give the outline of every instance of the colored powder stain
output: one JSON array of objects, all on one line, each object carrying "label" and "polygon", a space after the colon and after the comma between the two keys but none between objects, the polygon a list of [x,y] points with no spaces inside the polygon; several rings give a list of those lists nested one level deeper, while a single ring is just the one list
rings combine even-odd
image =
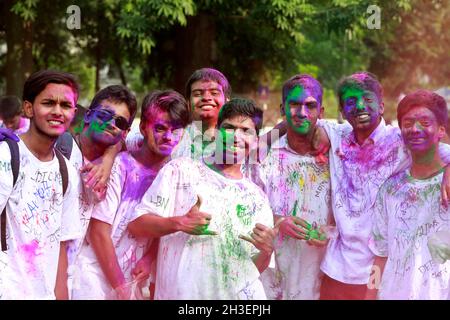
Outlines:
[{"label": "colored powder stain", "polygon": [[37,271],[36,268],[35,260],[36,256],[40,255],[39,249],[39,243],[37,240],[33,240],[30,244],[25,244],[19,247],[19,252],[24,256],[24,260],[25,260],[28,266],[28,268],[27,272],[31,273],[35,273]]},{"label": "colored powder stain", "polygon": [[422,157],[419,159],[417,159],[417,162],[421,164],[427,164],[432,162],[435,156],[436,152],[436,145],[433,145],[429,151]]},{"label": "colored powder stain", "polygon": [[289,174],[288,181],[287,181],[290,186],[293,186],[298,180],[299,182],[300,176],[300,174],[298,172],[294,171]]},{"label": "colored powder stain", "polygon": [[303,134],[307,134],[310,130],[311,126],[311,122],[309,120],[305,119],[300,126],[297,126],[293,123],[291,110],[289,106],[289,102],[292,101],[298,101],[302,99],[302,95],[304,95],[304,91],[305,91],[302,86],[296,86],[290,91],[289,91],[288,95],[286,98],[284,106],[285,110],[286,118],[289,125],[298,133]]},{"label": "colored powder stain", "polygon": [[251,215],[250,215],[248,207],[240,204],[239,203],[236,207],[236,212],[237,216],[243,224],[247,226],[250,225],[251,221]]},{"label": "colored powder stain", "polygon": [[301,189],[303,189],[305,182],[303,176],[300,176],[299,181],[298,179],[298,183]]},{"label": "colored powder stain", "polygon": [[297,210],[298,200],[296,200],[294,204],[294,205],[291,215],[295,217],[296,215],[297,217]]},{"label": "colored powder stain", "polygon": [[108,125],[108,122],[103,122],[100,126],[99,122],[96,121],[95,120],[89,128],[89,133],[96,132],[96,133],[100,133],[104,131]]},{"label": "colored powder stain", "polygon": [[225,221],[224,230],[221,234],[223,234],[224,238],[220,243],[219,248],[219,258],[217,263],[221,264],[218,266],[221,271],[221,283],[223,287],[227,287],[233,282],[237,280],[237,273],[243,270],[233,270],[232,266],[233,266],[232,262],[238,260],[242,261],[248,259],[245,251],[243,245],[242,240],[237,237],[233,231],[233,227],[231,219],[226,219],[229,221]]}]

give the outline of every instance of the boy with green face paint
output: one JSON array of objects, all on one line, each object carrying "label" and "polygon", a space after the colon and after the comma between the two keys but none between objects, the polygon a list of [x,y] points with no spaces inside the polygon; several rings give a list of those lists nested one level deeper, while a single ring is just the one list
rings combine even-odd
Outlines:
[{"label": "boy with green face paint", "polygon": [[[365,299],[374,256],[369,247],[369,237],[373,218],[372,214],[377,193],[381,185],[391,176],[409,167],[411,163],[411,157],[403,142],[399,128],[386,125],[382,116],[384,111],[381,85],[373,74],[366,72],[358,72],[342,79],[338,87],[338,95],[341,112],[350,124],[338,125],[325,121],[320,123],[326,131],[331,142],[330,161],[333,212],[338,230],[338,237],[329,244],[321,269],[325,274],[321,289],[321,299]],[[446,164],[450,161],[448,146],[442,144],[439,148],[440,154]],[[444,181],[443,188],[450,184]]]},{"label": "boy with green face paint", "polygon": [[280,106],[280,111],[288,123],[287,134],[274,144],[267,157],[262,163],[253,179],[267,193],[274,215],[274,219],[279,226],[279,236],[275,246],[275,255],[276,265],[275,269],[268,269],[263,275],[263,283],[270,298],[288,300],[311,299],[318,299],[322,274],[320,270],[320,265],[326,249],[327,237],[324,227],[332,222],[332,215],[330,197],[329,167],[327,162],[320,161],[315,157],[311,155],[314,134],[317,121],[323,115],[322,98],[322,89],[320,83],[310,75],[297,75],[287,80],[283,87],[283,102]]},{"label": "boy with green face paint", "polygon": [[[261,273],[269,264],[273,249],[273,242],[275,235],[273,228],[273,218],[267,197],[256,185],[243,176],[241,170],[242,162],[257,141],[257,135],[261,127],[263,113],[252,101],[244,99],[232,99],[223,106],[217,121],[217,128],[226,135],[233,138],[233,148],[228,148],[226,144],[227,139],[220,139],[221,135],[215,140],[215,151],[221,156],[199,161],[185,157],[172,160],[160,170],[156,178],[144,195],[141,202],[136,208],[135,218],[127,227],[135,237],[160,237],[156,278],[155,299],[237,299],[242,300],[267,299],[263,286],[259,278]],[[213,161],[216,159],[223,160],[223,156],[234,161]]]}]

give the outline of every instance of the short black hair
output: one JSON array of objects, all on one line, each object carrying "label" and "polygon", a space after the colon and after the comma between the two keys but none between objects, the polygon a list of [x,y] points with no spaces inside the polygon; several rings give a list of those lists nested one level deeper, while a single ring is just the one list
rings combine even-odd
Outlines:
[{"label": "short black hair", "polygon": [[301,75],[296,75],[287,80],[283,85],[282,90],[282,103],[284,103],[289,93],[293,88],[297,86],[301,86],[309,90],[317,97],[319,105],[322,106],[322,102],[323,90],[321,85],[319,81],[312,76],[308,74],[299,74]]},{"label": "short black hair", "polygon": [[225,119],[229,119],[238,116],[247,116],[251,118],[255,126],[256,132],[259,136],[259,132],[262,127],[263,119],[263,110],[259,108],[253,100],[240,98],[234,98],[224,104],[219,113],[217,124],[217,127],[219,127]]},{"label": "short black hair", "polygon": [[165,111],[169,114],[171,120],[175,122],[184,128],[192,122],[192,116],[189,108],[187,103],[185,99],[182,95],[177,92],[173,90],[155,90],[146,95],[142,103],[141,112],[141,122],[148,121],[151,116],[153,110],[158,109]]},{"label": "short black hair", "polygon": [[17,96],[10,95],[7,95],[0,97],[0,118],[2,118],[2,120],[10,120],[17,116],[17,115],[21,115],[22,111],[22,106],[21,102]]},{"label": "short black hair", "polygon": [[189,99],[191,95],[191,87],[194,82],[199,81],[214,81],[221,85],[224,94],[226,98],[230,98],[232,90],[228,80],[221,72],[215,69],[211,68],[202,68],[197,70],[191,75],[186,84],[185,89],[185,94],[186,99]]},{"label": "short black hair", "polygon": [[76,96],[75,104],[77,102],[79,95],[79,88],[78,84],[74,75],[69,73],[59,71],[49,70],[41,70],[30,75],[25,82],[23,90],[22,101],[28,101],[34,103],[35,98],[45,89],[47,85],[51,83],[58,84],[63,84],[71,87]]},{"label": "short black hair", "polygon": [[377,77],[372,73],[365,71],[358,71],[349,76],[342,78],[339,83],[337,89],[337,93],[339,101],[339,105],[342,110],[344,102],[342,98],[344,92],[350,88],[356,88],[361,89],[375,93],[377,97],[379,102],[381,103],[383,98],[383,92],[382,87]]},{"label": "short black hair", "polygon": [[420,89],[408,94],[399,102],[397,110],[397,118],[400,128],[402,127],[402,119],[405,114],[411,110],[417,107],[424,107],[430,110],[435,116],[439,125],[444,126],[447,130],[448,120],[447,103],[443,97],[431,91]]},{"label": "short black hair", "polygon": [[137,101],[135,95],[126,87],[122,85],[110,85],[98,91],[92,100],[90,105],[88,109],[91,110],[95,109],[99,107],[101,101],[105,100],[109,100],[115,103],[124,103],[126,104],[130,114],[130,119],[129,124],[133,123],[137,110]]}]

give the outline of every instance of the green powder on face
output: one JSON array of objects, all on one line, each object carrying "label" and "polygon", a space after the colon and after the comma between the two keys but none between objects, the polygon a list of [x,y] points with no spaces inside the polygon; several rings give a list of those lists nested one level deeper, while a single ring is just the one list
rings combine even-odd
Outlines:
[{"label": "green powder on face", "polygon": [[285,101],[284,105],[287,122],[294,131],[303,135],[307,134],[310,130],[311,126],[311,122],[307,119],[304,119],[301,124],[300,126],[296,125],[293,123],[291,110],[289,104],[290,101],[299,101],[304,93],[304,90],[302,86],[295,86],[289,93]]}]

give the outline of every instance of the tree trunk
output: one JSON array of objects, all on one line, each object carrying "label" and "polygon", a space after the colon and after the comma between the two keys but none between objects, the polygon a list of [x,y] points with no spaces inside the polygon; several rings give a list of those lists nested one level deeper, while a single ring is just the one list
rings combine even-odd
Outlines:
[{"label": "tree trunk", "polygon": [[205,67],[213,67],[216,59],[215,45],[216,33],[216,27],[214,19],[211,15],[201,13],[193,17],[188,17],[187,26],[178,28],[176,32],[175,50],[173,87],[180,92],[184,92],[186,82],[191,74],[197,69]]},{"label": "tree trunk", "polygon": [[5,69],[6,79],[6,95],[15,95],[21,97],[25,79],[33,72],[32,44],[33,30],[32,21],[24,22],[22,18],[11,12],[11,8],[14,4],[15,1],[11,0],[5,0],[5,24],[7,49]]}]

